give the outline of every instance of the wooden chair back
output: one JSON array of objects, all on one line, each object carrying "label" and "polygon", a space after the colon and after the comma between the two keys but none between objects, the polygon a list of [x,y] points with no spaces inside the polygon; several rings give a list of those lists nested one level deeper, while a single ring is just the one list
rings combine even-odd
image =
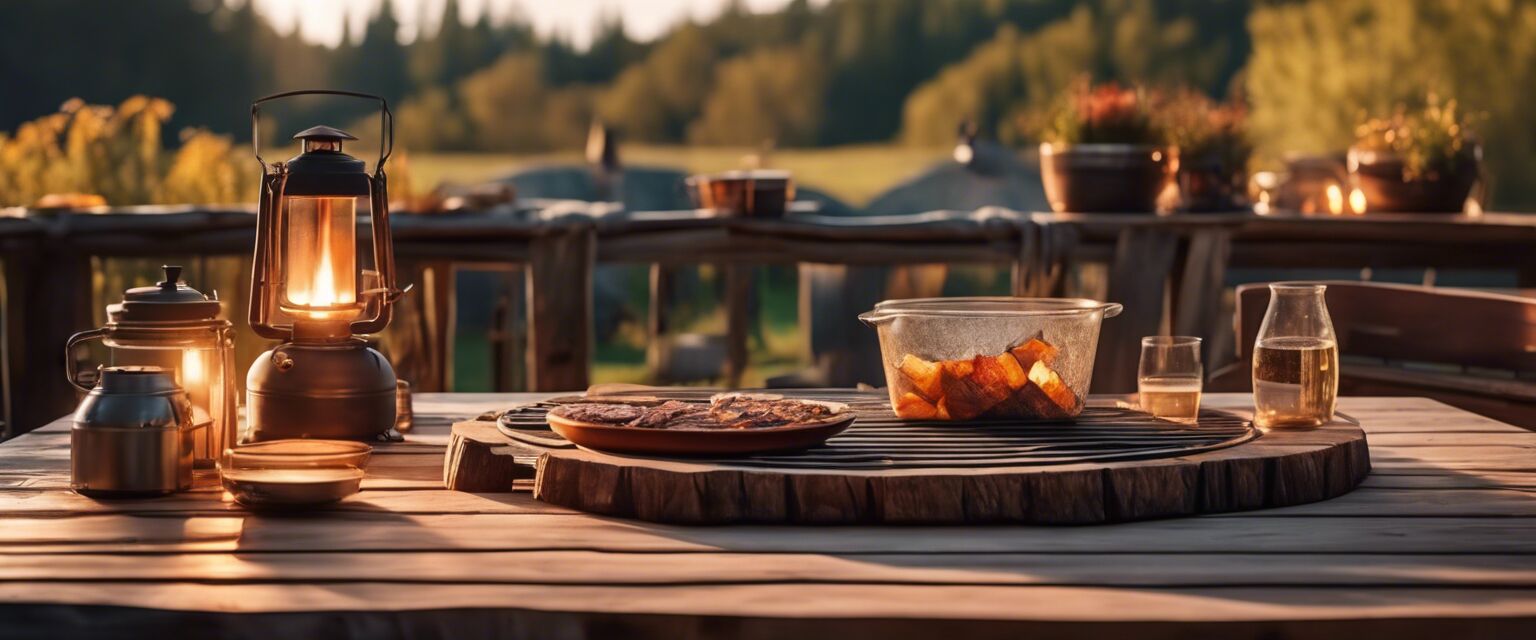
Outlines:
[{"label": "wooden chair back", "polygon": [[[1452,364],[1512,371],[1536,371],[1536,299],[1448,288],[1349,281],[1330,281],[1325,296],[1342,354],[1380,358],[1386,360]],[[1271,295],[1266,284],[1247,284],[1238,287],[1235,324],[1239,362],[1248,361]]]}]

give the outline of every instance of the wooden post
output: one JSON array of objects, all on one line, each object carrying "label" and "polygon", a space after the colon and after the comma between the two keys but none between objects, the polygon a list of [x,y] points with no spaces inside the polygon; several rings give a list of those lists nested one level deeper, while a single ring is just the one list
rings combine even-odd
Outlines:
[{"label": "wooden post", "polygon": [[1173,264],[1179,236],[1170,230],[1142,227],[1128,227],[1120,232],[1108,282],[1108,300],[1124,304],[1124,310],[1118,318],[1106,320],[1101,330],[1092,387],[1093,393],[1127,393],[1135,391],[1140,338],[1161,333],[1167,284]]},{"label": "wooden post", "polygon": [[739,388],[749,359],[748,343],[750,335],[752,297],[754,293],[754,268],[750,265],[727,264],[722,266],[725,289],[724,303],[727,316],[725,377],[727,388]]},{"label": "wooden post", "polygon": [[653,263],[649,267],[648,291],[649,301],[647,320],[648,339],[646,349],[646,364],[651,377],[656,380],[662,380],[665,372],[670,369],[670,356],[667,315],[667,308],[670,300],[673,283],[673,271],[666,265]]},{"label": "wooden post", "polygon": [[1180,278],[1173,297],[1173,315],[1172,332],[1177,335],[1203,336],[1201,357],[1209,372],[1229,361],[1232,351],[1227,340],[1231,335],[1230,323],[1220,322],[1227,264],[1230,256],[1231,230],[1224,228],[1197,230],[1190,237],[1180,269]]},{"label": "wooden post", "polygon": [[455,341],[454,335],[456,327],[456,294],[455,267],[452,261],[432,261],[423,270],[427,284],[428,295],[424,296],[424,305],[427,318],[429,348],[426,352],[429,374],[435,381],[434,385],[438,391],[451,391],[453,387],[453,352]]},{"label": "wooden post", "polygon": [[71,411],[77,400],[75,389],[68,384],[65,373],[64,345],[72,334],[93,326],[91,258],[61,246],[56,242],[48,242],[48,249],[25,257],[13,256],[6,268],[8,305],[19,305],[18,313],[8,313],[8,320],[21,320],[6,327],[9,341],[20,340],[21,344],[9,344],[21,352],[19,358],[13,357],[15,376],[12,433],[35,429]]},{"label": "wooden post", "polygon": [[532,391],[584,390],[589,384],[588,366],[592,350],[592,280],[596,249],[596,231],[592,221],[584,217],[567,216],[556,218],[531,241],[527,278],[527,293],[530,337],[527,357]]}]

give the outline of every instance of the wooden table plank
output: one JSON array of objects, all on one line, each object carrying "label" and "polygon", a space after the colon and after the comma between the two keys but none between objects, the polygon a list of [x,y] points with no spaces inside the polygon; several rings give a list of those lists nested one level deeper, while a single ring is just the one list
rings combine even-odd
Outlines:
[{"label": "wooden table plank", "polygon": [[[1216,637],[1454,637],[1481,630],[1495,637],[1525,636],[1536,621],[1536,434],[1421,399],[1345,398],[1340,408],[1364,423],[1377,471],[1355,492],[1333,500],[1277,510],[1098,527],[748,527],[686,528],[595,518],[535,502],[525,494],[469,494],[441,491],[441,451],[450,422],[546,394],[416,395],[417,425],[406,445],[380,447],[363,492],[331,511],[307,516],[256,516],[226,502],[208,478],[200,490],[156,500],[96,501],[67,493],[67,421],[0,447],[0,619],[13,620],[8,629],[57,635],[55,626],[114,615],[128,626],[161,635],[188,622],[166,610],[193,610],[205,626],[250,634],[258,617],[222,618],[220,612],[348,611],[354,635],[405,635],[367,612],[387,612],[396,623],[420,609],[419,628],[501,628],[508,637],[599,636],[711,637],[721,635],[901,638],[963,633],[1057,637],[1184,637],[1193,633]],[[1209,405],[1240,410],[1250,405],[1246,395],[1213,394]],[[319,619],[284,616],[271,622],[305,630]],[[143,609],[82,609],[73,605],[110,605]]]},{"label": "wooden table plank", "polygon": [[[1221,517],[1355,516],[1444,517],[1536,517],[1536,476],[1527,476],[1523,485],[1491,485],[1467,478],[1467,487],[1442,487],[1447,476],[1437,476],[1431,481],[1415,481],[1418,476],[1377,476],[1372,482],[1336,499],[1296,506],[1226,514]],[[54,489],[7,490],[0,498],[0,521],[8,517],[69,517],[110,514],[133,515],[165,514],[170,515],[244,514],[246,510],[216,490],[187,492],[161,498],[101,501]],[[403,515],[573,513],[570,509],[538,502],[527,493],[492,493],[478,494],[436,490],[402,489],[365,491],[342,501],[330,509],[335,512],[390,513]]]},{"label": "wooden table plank", "polygon": [[[198,581],[212,584],[336,582],[386,582],[414,584],[674,585],[803,583],[808,584],[1011,585],[1182,587],[1229,584],[1236,575],[1252,586],[1458,586],[1463,588],[1536,587],[1536,556],[1449,556],[1441,554],[1371,555],[1345,564],[1330,554],[1188,554],[1090,553],[926,555],[890,554],[619,553],[584,551],[534,551],[466,553],[421,552],[359,553],[169,554],[153,558],[92,554],[40,554],[7,557],[0,567],[0,582],[33,581],[53,582]],[[467,566],[480,568],[472,575],[464,574]],[[660,573],[657,566],[673,567]]]},{"label": "wooden table plank", "polygon": [[[871,626],[863,618],[886,619],[926,633],[897,632],[879,637],[920,638],[935,632],[992,631],[983,637],[1012,637],[1026,629],[1054,630],[1041,637],[1086,637],[1084,631],[1099,631],[1093,637],[1178,638],[1204,628],[1203,637],[1290,637],[1360,639],[1361,628],[1392,631],[1390,635],[1363,637],[1443,638],[1446,631],[1490,630],[1504,634],[1484,637],[1521,637],[1516,630],[1529,630],[1536,608],[1536,590],[1403,588],[1360,591],[1339,589],[1254,587],[1163,589],[968,586],[945,587],[882,585],[717,585],[644,588],[530,585],[424,585],[412,588],[404,599],[397,583],[355,583],[214,585],[199,583],[92,583],[0,584],[0,602],[97,603],[102,592],[119,592],[122,605],[158,609],[233,612],[360,611],[495,608],[514,621],[520,611],[602,611],[617,614],[659,614],[730,617],[731,623],[700,624],[689,637],[735,636],[784,637],[774,632],[798,628],[797,637],[837,637],[837,631],[895,628],[899,625]],[[606,619],[610,630],[640,629],[655,634],[641,620],[598,615],[573,619],[568,634],[557,633],[557,625],[524,630],[515,637],[543,637],[533,631],[576,637],[602,636],[600,623]],[[1383,619],[1403,621],[1392,626],[1318,625],[1323,621],[1363,621]],[[1106,630],[1093,626],[1063,629],[1059,622],[1121,623]],[[958,627],[947,621],[988,621],[986,626]],[[844,626],[807,625],[819,620],[847,620]],[[946,621],[943,625],[914,625],[921,620]],[[1039,624],[1006,625],[1012,621]]]},{"label": "wooden table plank", "polygon": [[1094,527],[839,527],[835,528],[767,527],[678,527],[598,518],[585,515],[527,514],[414,515],[340,512],[321,518],[244,516],[158,516],[90,515],[66,518],[16,517],[4,519],[0,537],[0,555],[63,551],[129,553],[155,553],[191,550],[217,550],[243,553],[377,550],[476,551],[504,550],[591,549],[625,552],[670,551],[780,553],[1023,553],[1084,552],[1198,553],[1216,549],[1236,553],[1415,553],[1536,554],[1536,519],[1499,517],[1412,517],[1232,516],[1188,518]]}]

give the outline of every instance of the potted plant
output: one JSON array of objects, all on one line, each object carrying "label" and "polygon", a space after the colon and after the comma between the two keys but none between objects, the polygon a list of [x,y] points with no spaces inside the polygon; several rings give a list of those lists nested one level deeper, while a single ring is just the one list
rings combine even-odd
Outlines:
[{"label": "potted plant", "polygon": [[1217,103],[1202,93],[1190,89],[1175,94],[1160,110],[1169,139],[1178,149],[1177,183],[1179,187],[1182,209],[1189,212],[1240,211],[1251,208],[1247,191],[1247,170],[1252,147],[1246,128],[1246,107],[1238,102]]},{"label": "potted plant", "polygon": [[1151,115],[1152,110],[1146,92],[1133,88],[1124,88],[1112,83],[1094,86],[1084,83],[1069,93],[1045,119],[1044,126],[1040,127],[1040,163],[1046,196],[1054,210],[1060,212],[1155,212],[1158,197],[1167,185],[1177,152],[1166,145],[1161,129]]},{"label": "potted plant", "polygon": [[1357,141],[1349,150],[1347,164],[1351,179],[1364,194],[1368,211],[1412,213],[1460,213],[1481,172],[1481,149],[1469,128],[1469,119],[1464,112],[1459,112],[1455,100],[1441,102],[1435,94],[1429,94],[1423,105],[1414,107],[1399,106],[1391,116],[1369,119],[1357,128]]}]

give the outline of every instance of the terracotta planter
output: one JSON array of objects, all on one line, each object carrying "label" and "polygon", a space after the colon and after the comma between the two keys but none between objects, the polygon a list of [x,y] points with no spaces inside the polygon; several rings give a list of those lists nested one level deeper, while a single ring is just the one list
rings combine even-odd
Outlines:
[{"label": "terracotta planter", "polygon": [[1247,176],[1244,166],[1230,166],[1230,162],[1214,155],[1191,158],[1180,158],[1177,173],[1177,182],[1180,190],[1181,210],[1189,212],[1231,212],[1248,210],[1251,206],[1247,191]]},{"label": "terracotta planter", "polygon": [[1176,150],[1147,145],[1095,144],[1065,146],[1046,143],[1040,146],[1040,161],[1045,193],[1054,211],[1063,212],[1155,213],[1158,196],[1164,190],[1176,165]]},{"label": "terracotta planter", "polygon": [[1348,167],[1352,181],[1363,193],[1367,202],[1367,212],[1415,213],[1461,213],[1480,172],[1481,148],[1474,145],[1465,148],[1447,169],[1412,180],[1404,178],[1404,161],[1396,154],[1352,148],[1348,155]]}]

